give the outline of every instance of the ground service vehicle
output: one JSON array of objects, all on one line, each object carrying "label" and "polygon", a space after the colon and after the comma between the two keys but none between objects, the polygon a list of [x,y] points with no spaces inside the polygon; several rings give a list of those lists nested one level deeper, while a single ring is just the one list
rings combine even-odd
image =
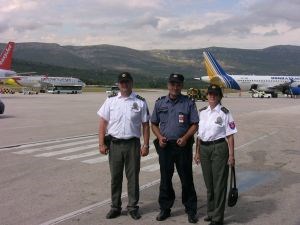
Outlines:
[{"label": "ground service vehicle", "polygon": [[195,100],[195,101],[200,100],[204,101],[207,100],[207,93],[205,89],[189,88],[187,91],[187,95],[191,98]]},{"label": "ground service vehicle", "polygon": [[271,98],[272,96],[272,94],[270,93],[266,93],[263,91],[252,90],[252,98]]},{"label": "ground service vehicle", "polygon": [[117,94],[119,91],[119,87],[117,86],[112,86],[109,91],[108,89],[106,92],[108,95],[114,94]]},{"label": "ground service vehicle", "polygon": [[77,94],[82,93],[82,86],[80,85],[73,85],[69,86],[59,85],[54,85],[56,86],[52,86],[48,87],[47,91],[48,93],[57,94],[65,93],[68,94]]}]

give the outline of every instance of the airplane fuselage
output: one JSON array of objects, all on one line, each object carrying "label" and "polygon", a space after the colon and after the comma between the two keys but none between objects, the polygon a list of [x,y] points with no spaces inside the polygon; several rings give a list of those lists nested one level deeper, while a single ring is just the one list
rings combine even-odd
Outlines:
[{"label": "airplane fuselage", "polygon": [[23,87],[40,88],[44,86],[48,86],[63,85],[67,86],[78,85],[83,86],[85,85],[81,80],[77,78],[67,77],[57,77],[37,76],[15,76],[17,77],[12,77],[8,80],[11,80],[11,85],[14,82],[18,85]]},{"label": "airplane fuselage", "polygon": [[[234,79],[238,85],[241,91],[248,91],[252,89],[254,89],[262,91],[269,91],[273,89],[275,88],[273,87],[279,87],[282,85],[286,84],[291,83],[290,86],[293,87],[298,87],[300,84],[300,76],[280,76],[260,75],[262,76],[254,75],[227,75]],[[208,76],[205,76],[201,77],[202,82],[203,81],[209,83],[211,82],[211,80]]]},{"label": "airplane fuselage", "polygon": [[6,77],[14,75],[16,75],[16,72],[11,70],[1,69],[0,70],[0,79],[2,77]]}]

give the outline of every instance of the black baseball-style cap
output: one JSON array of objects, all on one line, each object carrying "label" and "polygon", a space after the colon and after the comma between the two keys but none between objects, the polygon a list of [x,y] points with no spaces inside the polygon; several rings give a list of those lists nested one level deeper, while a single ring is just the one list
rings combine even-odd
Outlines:
[{"label": "black baseball-style cap", "polygon": [[183,83],[184,79],[184,76],[181,74],[177,74],[171,73],[173,74],[170,74],[168,81],[168,82],[173,83]]},{"label": "black baseball-style cap", "polygon": [[133,81],[133,79],[130,73],[128,72],[123,72],[119,74],[118,78],[118,82],[127,81]]},{"label": "black baseball-style cap", "polygon": [[213,93],[221,97],[223,97],[222,88],[221,90],[220,86],[212,84],[208,87],[207,92],[208,93]]}]

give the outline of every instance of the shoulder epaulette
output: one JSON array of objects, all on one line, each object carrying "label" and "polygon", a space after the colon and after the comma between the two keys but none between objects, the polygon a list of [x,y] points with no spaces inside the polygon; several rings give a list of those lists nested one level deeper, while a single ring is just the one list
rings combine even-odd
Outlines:
[{"label": "shoulder epaulette", "polygon": [[199,108],[199,112],[200,112],[207,109],[209,107],[207,106],[204,107],[200,109]]},{"label": "shoulder epaulette", "polygon": [[143,96],[137,95],[136,94],[136,98],[141,99],[139,100],[145,101],[145,98],[141,97]]},{"label": "shoulder epaulette", "polygon": [[118,93],[113,93],[109,95],[108,98],[114,97],[118,95]]},{"label": "shoulder epaulette", "polygon": [[159,97],[156,101],[158,101],[165,98],[167,96],[163,96]]},{"label": "shoulder epaulette", "polygon": [[229,112],[229,110],[223,106],[222,108],[221,106],[221,110],[226,114],[230,113]]}]

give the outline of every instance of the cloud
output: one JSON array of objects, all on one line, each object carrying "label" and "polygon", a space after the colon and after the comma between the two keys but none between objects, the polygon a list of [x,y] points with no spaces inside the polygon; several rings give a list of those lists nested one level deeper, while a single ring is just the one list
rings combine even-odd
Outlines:
[{"label": "cloud", "polygon": [[95,44],[111,44],[140,49],[167,48],[190,48],[205,47],[210,45],[221,46],[236,45],[236,47],[248,47],[253,48],[266,45],[288,43],[295,44],[299,43],[293,35],[299,35],[300,21],[300,2],[295,0],[278,1],[274,0],[238,0],[219,1],[207,0],[126,0],[75,0],[71,1],[65,0],[10,0],[5,7],[0,8],[0,34],[4,41],[13,40],[17,42],[36,41],[49,41],[61,44],[86,45]]}]

